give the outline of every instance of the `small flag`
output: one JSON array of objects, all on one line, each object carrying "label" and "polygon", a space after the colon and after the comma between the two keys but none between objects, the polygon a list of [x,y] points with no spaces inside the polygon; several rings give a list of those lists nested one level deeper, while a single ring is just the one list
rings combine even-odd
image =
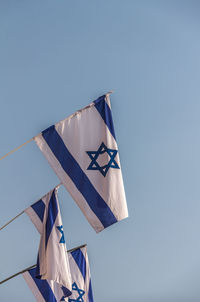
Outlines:
[{"label": "small flag", "polygon": [[93,302],[92,286],[91,285],[90,271],[87,253],[86,247],[85,247],[74,250],[73,252],[68,253],[71,272],[72,280],[72,294],[68,297],[64,296],[66,289],[48,280],[42,280],[35,278],[35,274],[36,270],[35,268],[29,270],[22,274],[24,278],[38,302],[58,302],[62,301],[75,302]]},{"label": "small flag", "polygon": [[118,150],[115,135],[111,112],[109,96],[104,95],[83,109],[78,111],[64,120],[48,128],[34,138],[35,141],[42,152],[63,184],[82,211],[93,228],[98,232],[122,219],[126,218],[128,214]]},{"label": "small flag", "polygon": [[49,282],[57,283],[67,289],[67,295],[71,294],[72,283],[71,279],[71,275],[69,265],[68,257],[66,257],[66,249],[65,240],[61,218],[59,205],[57,197],[57,193],[58,187],[48,193],[41,199],[25,210],[26,214],[28,215],[35,226],[41,235],[39,249],[37,264],[37,268],[32,271],[37,279],[46,280],[47,284]]},{"label": "small flag", "polygon": [[87,252],[87,248],[85,245],[85,247],[77,249],[69,253],[68,253],[71,272],[72,278],[72,295],[68,298],[68,302],[76,302],[74,301],[83,302],[94,302],[93,297],[91,281],[89,264]]}]

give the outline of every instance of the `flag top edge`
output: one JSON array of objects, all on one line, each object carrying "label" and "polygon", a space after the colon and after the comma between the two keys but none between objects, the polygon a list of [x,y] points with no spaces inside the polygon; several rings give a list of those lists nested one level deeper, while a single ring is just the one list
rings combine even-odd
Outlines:
[{"label": "flag top edge", "polygon": [[37,135],[33,137],[34,141],[37,136],[38,136],[42,133],[44,133],[48,131],[52,126],[55,126],[67,120],[69,120],[75,117],[76,115],[81,113],[87,109],[92,107],[96,105],[97,102],[105,100],[105,102],[109,102],[109,108],[110,106],[110,99],[108,94],[105,94],[99,97],[95,100],[90,103],[86,106],[81,109],[77,110],[72,114],[56,123],[46,128],[46,129],[42,131]]},{"label": "flag top edge", "polygon": [[52,189],[50,190],[40,198],[34,202],[32,203],[31,204],[31,205],[24,209],[24,212],[35,204],[41,200],[47,196],[45,195],[47,195],[54,191],[55,190],[56,195],[58,191],[58,190],[62,184],[63,183],[61,183],[57,185]]}]

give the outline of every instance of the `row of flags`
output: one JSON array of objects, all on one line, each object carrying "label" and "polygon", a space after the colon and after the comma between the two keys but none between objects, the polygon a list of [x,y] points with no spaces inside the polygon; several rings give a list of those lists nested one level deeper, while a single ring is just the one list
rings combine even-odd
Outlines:
[{"label": "row of flags", "polygon": [[[113,124],[109,95],[107,94],[99,98],[84,108],[76,112],[69,117],[48,128],[38,135],[34,137],[36,143],[57,175],[60,180],[77,204],[90,224],[97,233],[117,222],[127,217],[128,213],[120,164],[119,155]],[[93,302],[92,290],[90,276],[90,272],[86,247],[67,253],[66,245],[58,198],[57,193],[60,185],[58,185],[39,200],[29,207],[24,211],[29,217],[40,234],[40,241],[36,267],[26,271],[23,275],[38,302],[48,302],[65,301],[72,302],[76,301],[81,302]]]}]

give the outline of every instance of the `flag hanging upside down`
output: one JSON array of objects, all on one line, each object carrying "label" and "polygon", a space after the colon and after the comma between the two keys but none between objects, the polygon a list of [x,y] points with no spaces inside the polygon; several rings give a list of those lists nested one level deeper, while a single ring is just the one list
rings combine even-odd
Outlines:
[{"label": "flag hanging upside down", "polygon": [[69,117],[48,128],[34,138],[36,143],[63,184],[69,192],[89,222],[96,232],[100,232],[105,228],[127,217],[128,213],[121,170],[118,149],[116,141],[111,112],[110,101],[108,95],[104,95],[83,109],[78,111]]},{"label": "flag hanging upside down", "polygon": [[62,287],[57,284],[51,281],[46,280],[42,280],[35,278],[36,268],[31,269],[24,273],[23,272],[23,276],[35,297],[38,302],[58,302],[62,301],[75,302],[93,302],[92,286],[91,285],[90,271],[86,247],[85,247],[74,250],[68,254],[71,273],[72,279],[72,294],[68,297],[64,296]]},{"label": "flag hanging upside down", "polygon": [[[66,248],[64,235],[59,205],[57,197],[57,193],[58,187],[48,193],[41,199],[25,210],[25,212],[29,217],[41,235],[39,249],[37,264],[37,268],[30,272],[35,273],[34,277],[38,280],[39,279],[44,280],[48,283],[49,281],[55,288],[60,287],[63,289],[65,297],[71,295],[72,285],[71,275],[70,270],[68,257],[66,257]],[[45,282],[42,284],[46,284]]]}]

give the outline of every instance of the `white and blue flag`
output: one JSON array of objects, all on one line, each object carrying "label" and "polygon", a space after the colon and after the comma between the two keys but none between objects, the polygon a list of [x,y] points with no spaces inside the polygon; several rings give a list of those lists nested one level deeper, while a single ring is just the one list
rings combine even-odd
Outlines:
[{"label": "white and blue flag", "polygon": [[63,184],[82,211],[93,228],[98,232],[122,219],[126,218],[128,214],[119,156],[115,135],[111,112],[110,101],[108,95],[104,95],[83,109],[76,112],[71,116],[48,128],[34,138],[35,141],[42,152]]},{"label": "white and blue flag", "polygon": [[94,302],[93,297],[91,282],[90,271],[86,247],[83,247],[68,253],[70,267],[71,271],[72,281],[72,294],[68,297],[64,296],[62,287],[50,281],[46,280],[42,280],[35,278],[36,269],[34,268],[27,271],[23,274],[23,276],[31,290],[37,301],[38,302],[58,302],[62,301],[75,302]]},{"label": "white and blue flag", "polygon": [[87,252],[87,246],[80,248],[68,253],[69,259],[70,267],[72,278],[72,295],[68,297],[68,301],[66,298],[66,301],[71,302],[94,302],[93,298],[92,287],[91,282],[90,269]]},{"label": "white and blue flag", "polygon": [[72,287],[72,283],[70,270],[68,257],[66,257],[66,247],[64,234],[59,205],[57,197],[57,193],[58,187],[57,187],[48,193],[38,201],[24,211],[30,218],[33,223],[41,235],[36,269],[31,272],[34,273],[37,280],[41,279],[51,283],[56,287],[62,287],[65,291],[65,295],[68,296],[71,294]]}]

